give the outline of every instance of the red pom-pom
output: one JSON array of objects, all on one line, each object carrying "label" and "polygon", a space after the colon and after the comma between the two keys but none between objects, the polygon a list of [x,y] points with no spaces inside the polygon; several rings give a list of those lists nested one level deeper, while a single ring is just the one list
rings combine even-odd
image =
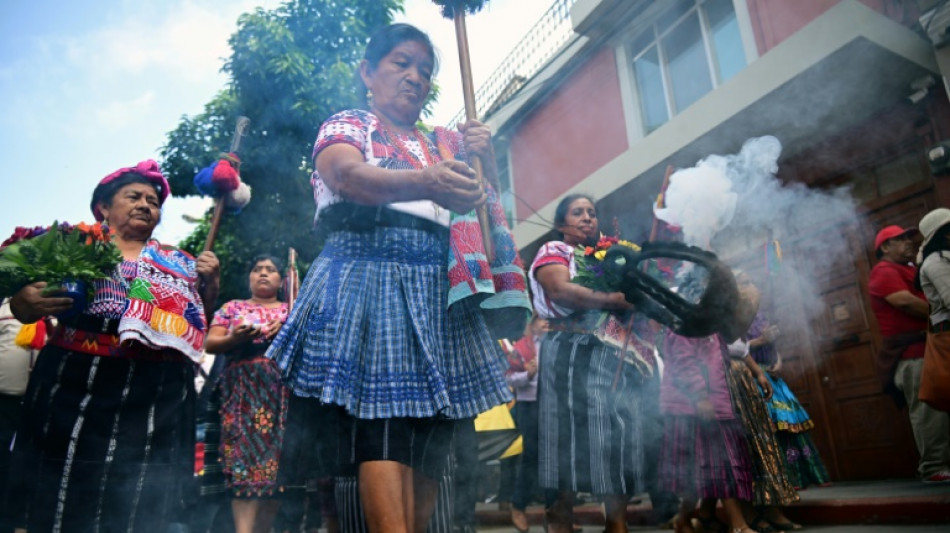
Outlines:
[{"label": "red pom-pom", "polygon": [[212,182],[216,190],[223,194],[237,189],[240,184],[240,180],[238,172],[228,159],[220,159],[212,174]]},{"label": "red pom-pom", "polygon": [[42,319],[36,322],[36,327],[35,334],[31,342],[31,348],[35,350],[40,350],[46,345],[47,329],[45,319]]}]

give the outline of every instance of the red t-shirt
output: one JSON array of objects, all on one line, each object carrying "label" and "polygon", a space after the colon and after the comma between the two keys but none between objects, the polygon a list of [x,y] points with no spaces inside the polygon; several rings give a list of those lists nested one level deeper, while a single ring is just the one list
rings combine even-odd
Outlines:
[{"label": "red t-shirt", "polygon": [[[927,320],[914,318],[888,303],[885,299],[886,296],[905,290],[922,299],[926,299],[925,295],[914,286],[916,267],[906,264],[901,264],[882,260],[873,267],[869,275],[868,288],[871,299],[871,306],[878,322],[881,334],[886,337],[914,331],[927,331]],[[909,346],[901,358],[917,358],[923,356],[925,343],[922,342]]]}]

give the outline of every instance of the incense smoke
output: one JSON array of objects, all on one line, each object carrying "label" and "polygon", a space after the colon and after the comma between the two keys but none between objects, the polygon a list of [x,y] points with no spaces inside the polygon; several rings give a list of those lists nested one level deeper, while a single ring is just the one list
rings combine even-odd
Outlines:
[{"label": "incense smoke", "polygon": [[[774,310],[777,305],[794,304],[786,299],[794,296],[809,323],[824,311],[819,278],[829,272],[839,260],[851,263],[849,244],[843,228],[858,221],[855,201],[846,187],[827,190],[811,188],[800,182],[784,183],[776,175],[782,147],[777,137],[765,136],[746,140],[738,154],[708,156],[697,163],[695,167],[679,170],[672,175],[664,198],[666,207],[655,210],[657,218],[681,228],[685,242],[715,252],[727,261],[745,258],[744,266],[760,267],[766,273],[754,281],[765,292],[774,292],[772,304],[765,311]],[[778,240],[785,252],[795,250],[794,257],[786,253],[778,268],[763,264],[766,254],[762,253],[773,240]]]}]

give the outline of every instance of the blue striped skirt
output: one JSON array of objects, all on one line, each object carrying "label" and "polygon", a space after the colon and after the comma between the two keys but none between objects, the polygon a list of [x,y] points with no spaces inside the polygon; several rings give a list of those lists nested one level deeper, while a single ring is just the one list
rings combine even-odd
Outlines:
[{"label": "blue striped skirt", "polygon": [[317,398],[324,403],[341,405],[355,418],[433,417],[438,415],[453,418],[473,417],[495,405],[509,401],[512,397],[504,379],[505,357],[487,329],[476,300],[468,298],[446,310],[449,284],[447,274],[448,241],[444,235],[408,228],[381,227],[369,232],[331,232],[323,249],[306,276],[292,312],[267,353],[277,363],[285,381],[296,395]]},{"label": "blue striped skirt", "polygon": [[538,404],[539,412],[539,483],[544,488],[572,492],[588,492],[596,494],[635,494],[645,489],[645,444],[642,425],[647,417],[642,400],[643,378],[635,366],[622,361],[618,356],[620,350],[605,345],[591,335],[562,332],[553,332],[545,335],[540,348]]}]

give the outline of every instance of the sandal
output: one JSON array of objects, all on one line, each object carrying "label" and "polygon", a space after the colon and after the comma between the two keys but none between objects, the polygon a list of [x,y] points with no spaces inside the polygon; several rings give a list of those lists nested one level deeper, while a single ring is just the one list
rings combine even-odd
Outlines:
[{"label": "sandal", "polygon": [[800,524],[789,521],[790,522],[778,522],[765,519],[766,522],[772,527],[779,530],[788,531],[795,531],[803,529],[803,526]]},{"label": "sandal", "polygon": [[752,528],[759,533],[785,533],[783,529],[778,527],[773,523],[760,514],[750,522]]}]

